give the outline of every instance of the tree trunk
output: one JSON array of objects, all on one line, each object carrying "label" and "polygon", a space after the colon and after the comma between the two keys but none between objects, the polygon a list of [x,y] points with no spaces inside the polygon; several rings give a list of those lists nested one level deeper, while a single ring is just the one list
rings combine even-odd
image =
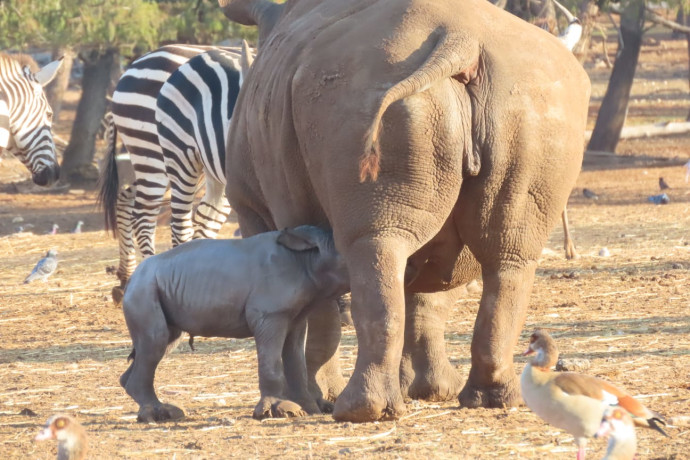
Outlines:
[{"label": "tree trunk", "polygon": [[[682,6],[679,9],[677,20],[678,23],[683,25],[690,26],[690,14],[686,14]],[[688,55],[688,65],[689,63],[688,71],[689,89],[690,87],[690,33],[685,33],[687,43]],[[690,122],[690,111],[685,119]]]},{"label": "tree trunk", "polygon": [[[687,16],[687,15],[684,10],[683,5],[679,6],[678,11],[676,17],[676,23],[684,25],[688,25],[687,20],[686,22]],[[682,32],[674,30],[672,33],[672,37],[673,39],[677,39],[682,38]]]},{"label": "tree trunk", "polygon": [[599,14],[599,8],[595,0],[585,0],[580,4],[579,11],[579,18],[583,29],[581,39],[574,48],[573,53],[578,59],[582,63],[586,61],[588,57],[590,48],[591,38],[598,14]]},{"label": "tree trunk", "polygon": [[118,63],[119,53],[115,50],[108,50],[103,52],[94,51],[85,56],[80,56],[84,64],[84,68],[82,84],[82,94],[78,105],[69,143],[65,151],[62,167],[63,175],[70,181],[76,182],[97,179],[98,173],[92,162],[94,156],[96,135],[106,110],[106,93],[111,81],[112,69]]},{"label": "tree trunk", "polygon": [[615,152],[627,114],[630,93],[639,56],[642,39],[644,32],[645,0],[629,0],[621,14],[621,33],[623,44],[617,55],[607,89],[600,108],[589,145],[588,150]]},{"label": "tree trunk", "polygon": [[53,123],[59,120],[64,94],[68,87],[74,59],[74,53],[71,48],[65,47],[58,47],[53,52],[53,59],[57,59],[63,56],[63,62],[55,78],[46,88],[46,94],[50,105],[53,111]]},{"label": "tree trunk", "polygon": [[[690,33],[685,33],[686,37],[688,52],[688,63],[689,65],[688,70],[688,74],[689,88],[690,90]],[[690,121],[690,112],[689,112],[686,118],[687,121]],[[690,21],[687,21],[687,16],[686,19],[686,24],[684,25],[690,25],[688,24]]]}]

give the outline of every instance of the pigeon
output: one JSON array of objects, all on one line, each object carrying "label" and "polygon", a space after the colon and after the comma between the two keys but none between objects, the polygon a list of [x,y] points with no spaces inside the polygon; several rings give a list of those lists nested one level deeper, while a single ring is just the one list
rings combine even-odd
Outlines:
[{"label": "pigeon", "polygon": [[59,229],[59,225],[55,223],[52,226],[51,230],[46,233],[52,235],[53,235],[57,234]]},{"label": "pigeon", "polygon": [[666,204],[670,203],[670,199],[666,193],[663,193],[663,194],[651,196],[648,197],[648,201],[649,201],[655,204]]},{"label": "pigeon", "polygon": [[672,188],[665,182],[665,181],[663,177],[659,177],[659,186],[660,190],[664,190]]},{"label": "pigeon", "polygon": [[685,181],[686,183],[690,182],[690,160],[684,165],[685,171]]},{"label": "pigeon", "polygon": [[596,200],[600,199],[599,198],[599,197],[596,193],[589,189],[585,188],[583,190],[583,194],[586,198]]},{"label": "pigeon", "polygon": [[58,447],[57,460],[82,460],[86,458],[88,446],[87,437],[85,430],[77,420],[70,416],[62,414],[57,414],[48,419],[44,428],[36,435],[35,440],[38,441],[54,439],[58,440]]},{"label": "pigeon", "polygon": [[40,280],[44,281],[55,272],[58,263],[57,256],[57,250],[52,249],[47,252],[45,257],[38,261],[38,262],[31,272],[24,281],[25,284]]},{"label": "pigeon", "polygon": [[72,233],[81,233],[82,231],[83,221],[79,220],[76,225],[76,226],[72,231]]}]

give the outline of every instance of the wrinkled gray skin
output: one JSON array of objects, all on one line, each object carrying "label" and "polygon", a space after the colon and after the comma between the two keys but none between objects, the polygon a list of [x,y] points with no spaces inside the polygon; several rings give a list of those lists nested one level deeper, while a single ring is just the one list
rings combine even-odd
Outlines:
[{"label": "wrinkled gray skin", "polygon": [[[288,0],[280,5],[266,0],[218,0],[227,18],[259,28],[259,52],[243,83],[230,126],[227,149],[227,195],[244,235],[302,224],[329,226],[351,273],[352,315],[358,339],[358,356],[351,378],[343,390],[334,360],[325,355],[337,338],[337,328],[309,325],[307,355],[310,383],[315,380],[329,397],[339,392],[333,414],[335,419],[359,422],[397,418],[405,412],[403,396],[443,399],[458,397],[462,407],[501,407],[521,404],[520,389],[512,357],[526,314],[538,258],[567,201],[581,166],[590,86],[587,75],[572,54],[554,37],[483,0]],[[447,306],[457,299],[457,288],[480,274],[484,285],[471,346],[471,368],[464,388],[446,356],[443,335]],[[328,369],[312,379],[318,363],[309,363],[317,353]]]},{"label": "wrinkled gray skin", "polygon": [[194,240],[143,261],[135,271],[126,287],[123,302],[123,312],[133,343],[133,362],[120,379],[121,385],[140,406],[138,420],[142,422],[176,420],[185,416],[179,407],[159,402],[153,386],[155,369],[168,350],[174,346],[184,330],[192,336],[241,338],[254,336],[258,355],[260,399],[254,411],[254,418],[297,416],[332,410],[332,404],[309,392],[304,351],[306,317],[314,307],[345,294],[350,287],[345,261],[335,250],[331,233],[312,226],[301,227],[265,233],[241,240]]}]

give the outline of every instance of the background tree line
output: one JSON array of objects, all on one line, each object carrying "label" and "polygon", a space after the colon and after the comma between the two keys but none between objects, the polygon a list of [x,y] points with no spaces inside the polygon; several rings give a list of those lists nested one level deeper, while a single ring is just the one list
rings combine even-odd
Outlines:
[{"label": "background tree line", "polygon": [[60,74],[47,89],[55,120],[59,117],[64,92],[68,86],[74,59],[79,59],[83,69],[81,98],[78,105],[69,143],[63,154],[63,180],[77,181],[94,177],[93,160],[96,136],[107,107],[107,98],[123,67],[137,57],[166,43],[213,44],[228,38],[247,38],[250,42],[255,40],[256,30],[232,23],[224,17],[215,0],[0,0],[0,50],[27,52],[38,50],[49,50],[54,58],[64,56]]},{"label": "background tree line", "polygon": [[[213,44],[229,38],[246,38],[253,43],[256,38],[256,30],[229,22],[222,14],[214,0],[0,0],[0,49],[22,51],[48,48],[54,57],[64,56],[65,61],[58,78],[47,90],[56,118],[60,111],[63,93],[68,84],[73,60],[78,59],[83,66],[82,93],[69,143],[63,154],[63,173],[68,181],[93,177],[92,164],[96,135],[107,106],[107,96],[124,65],[137,57],[166,43]],[[583,62],[587,59],[593,34],[599,29],[596,22],[606,18],[603,14],[620,16],[614,25],[620,42],[610,81],[588,146],[590,150],[615,152],[627,112],[629,98],[643,37],[652,25],[659,24],[687,36],[690,60],[690,29],[689,25],[690,0],[667,0],[665,5],[677,12],[676,21],[669,21],[656,15],[647,0],[561,0],[562,4],[581,20],[584,34],[573,52]],[[551,0],[491,0],[496,5],[555,34],[568,26],[557,13]]]}]

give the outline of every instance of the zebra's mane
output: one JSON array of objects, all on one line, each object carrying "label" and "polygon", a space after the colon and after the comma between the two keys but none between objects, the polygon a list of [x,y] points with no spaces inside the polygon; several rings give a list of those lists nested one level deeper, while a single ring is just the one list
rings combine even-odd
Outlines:
[{"label": "zebra's mane", "polygon": [[0,52],[0,59],[5,59],[17,62],[21,67],[28,66],[32,73],[36,73],[40,68],[36,62],[31,55],[23,53],[9,54],[4,52]]}]

